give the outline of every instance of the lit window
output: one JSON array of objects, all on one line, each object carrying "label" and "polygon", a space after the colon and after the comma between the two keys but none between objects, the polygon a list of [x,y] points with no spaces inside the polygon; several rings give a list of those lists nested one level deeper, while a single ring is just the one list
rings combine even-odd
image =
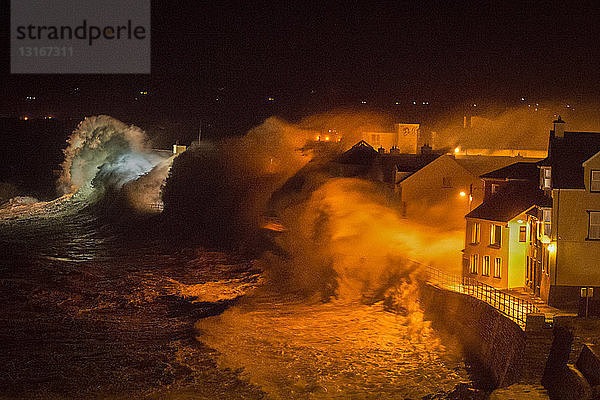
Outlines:
[{"label": "lit window", "polygon": [[590,191],[595,192],[600,192],[600,170],[592,170],[591,172],[591,176]]},{"label": "lit window", "polygon": [[543,211],[543,235],[551,236],[551,220],[552,210],[549,208],[545,208],[541,211]]},{"label": "lit window", "polygon": [[482,274],[484,276],[489,276],[490,270],[490,256],[487,256],[487,255],[483,257],[483,261]]},{"label": "lit window", "polygon": [[594,240],[600,239],[600,211],[589,211],[589,224],[588,239],[596,239]]},{"label": "lit window", "polygon": [[501,258],[497,257],[495,259],[494,278],[500,278],[501,276]]},{"label": "lit window", "polygon": [[527,236],[527,226],[524,225],[519,227],[519,242],[526,242]]},{"label": "lit window", "polygon": [[543,189],[551,189],[551,168],[549,167],[542,167],[540,173],[540,187]]},{"label": "lit window", "polygon": [[478,264],[479,258],[478,254],[473,254],[470,259],[470,273],[473,274],[477,274],[478,272]]},{"label": "lit window", "polygon": [[471,227],[471,243],[474,244],[479,243],[480,241],[480,223],[476,222],[474,222]]},{"label": "lit window", "polygon": [[491,225],[490,236],[490,245],[496,246],[499,247],[501,246],[501,238],[502,226],[498,225]]}]

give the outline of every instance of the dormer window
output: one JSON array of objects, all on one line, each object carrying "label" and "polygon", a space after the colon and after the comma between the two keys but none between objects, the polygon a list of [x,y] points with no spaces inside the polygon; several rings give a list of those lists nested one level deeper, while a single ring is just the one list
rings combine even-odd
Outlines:
[{"label": "dormer window", "polygon": [[593,192],[600,192],[600,170],[593,170],[591,171],[590,184],[590,191]]},{"label": "dormer window", "polygon": [[551,167],[541,167],[540,172],[540,187],[545,190],[551,190]]}]

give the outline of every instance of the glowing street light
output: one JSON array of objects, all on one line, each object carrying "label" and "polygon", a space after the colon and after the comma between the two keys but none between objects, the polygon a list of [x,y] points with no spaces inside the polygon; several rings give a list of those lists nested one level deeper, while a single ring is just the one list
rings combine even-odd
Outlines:
[{"label": "glowing street light", "polygon": [[550,243],[547,248],[550,253],[554,253],[556,250],[556,244],[554,243]]},{"label": "glowing street light", "polygon": [[460,151],[460,147],[458,146],[454,149],[454,153],[459,153]]},{"label": "glowing street light", "polygon": [[466,196],[466,192],[462,191],[458,194],[462,197],[465,197]]}]

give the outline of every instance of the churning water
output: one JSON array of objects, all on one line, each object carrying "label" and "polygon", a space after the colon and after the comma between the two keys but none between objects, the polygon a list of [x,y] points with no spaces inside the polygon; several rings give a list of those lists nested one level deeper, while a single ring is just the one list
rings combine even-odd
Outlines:
[{"label": "churning water", "polygon": [[[244,399],[261,398],[290,399],[323,398],[443,398],[460,382],[470,382],[461,356],[453,344],[444,341],[423,317],[410,276],[414,271],[379,267],[368,270],[360,250],[378,252],[382,263],[402,264],[394,250],[384,254],[380,248],[370,246],[355,230],[376,235],[381,230],[364,224],[386,214],[386,237],[406,238],[390,228],[396,221],[374,203],[367,205],[372,215],[357,209],[334,210],[337,196],[347,198],[357,185],[347,181],[324,185],[307,201],[310,206],[281,217],[291,226],[319,227],[316,237],[312,228],[295,238],[283,235],[278,241],[282,254],[256,257],[174,243],[160,216],[125,215],[156,199],[171,161],[147,153],[137,132],[111,119],[86,121],[71,139],[60,184],[68,194],[50,203],[5,204],[0,213],[0,397],[19,398],[169,398]],[[327,259],[324,267],[314,268],[317,258]],[[122,196],[134,182],[146,182]],[[322,283],[316,287],[302,287],[305,282]],[[305,247],[288,246],[302,242]]]}]

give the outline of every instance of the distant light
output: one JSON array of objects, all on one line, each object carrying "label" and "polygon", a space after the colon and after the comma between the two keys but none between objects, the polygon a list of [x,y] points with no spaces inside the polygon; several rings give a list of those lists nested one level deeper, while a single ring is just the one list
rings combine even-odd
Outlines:
[{"label": "distant light", "polygon": [[471,195],[469,195],[469,201],[472,201],[473,200],[473,196]]},{"label": "distant light", "polygon": [[525,101],[525,98],[523,97],[521,97],[521,101]]},{"label": "distant light", "polygon": [[518,222],[516,223],[522,224],[523,222],[524,221],[520,219],[516,221]]},{"label": "distant light", "polygon": [[477,104],[473,104],[473,107],[477,107]]},{"label": "distant light", "polygon": [[395,105],[399,105],[400,104],[397,100],[395,103]]},{"label": "distant light", "polygon": [[325,141],[329,141],[330,139],[329,135],[328,137],[327,135],[324,139]]},{"label": "distant light", "polygon": [[548,251],[552,253],[554,253],[556,250],[556,244],[552,243],[551,242],[548,246]]},{"label": "distant light", "polygon": [[320,140],[320,136],[318,134],[315,138],[316,141],[319,141]]},{"label": "distant light", "polygon": [[415,101],[413,101],[413,105],[416,105],[418,103]]},{"label": "distant light", "polygon": [[361,104],[367,104],[367,101],[363,100],[362,99]]},{"label": "distant light", "polygon": [[23,120],[27,121],[29,118],[30,117],[25,116],[24,115]]},{"label": "distant light", "polygon": [[460,147],[456,147],[454,150],[455,153],[459,153],[460,151]]},{"label": "distant light", "polygon": [[341,137],[338,137],[337,140],[337,142],[341,142]]},{"label": "distant light", "polygon": [[267,100],[268,101],[272,102],[272,101],[276,100],[272,97],[268,97]]},{"label": "distant light", "polygon": [[459,193],[461,197],[465,197],[466,196],[466,192],[462,191]]},{"label": "distant light", "polygon": [[568,104],[567,103],[566,108],[570,108],[570,105]]}]

